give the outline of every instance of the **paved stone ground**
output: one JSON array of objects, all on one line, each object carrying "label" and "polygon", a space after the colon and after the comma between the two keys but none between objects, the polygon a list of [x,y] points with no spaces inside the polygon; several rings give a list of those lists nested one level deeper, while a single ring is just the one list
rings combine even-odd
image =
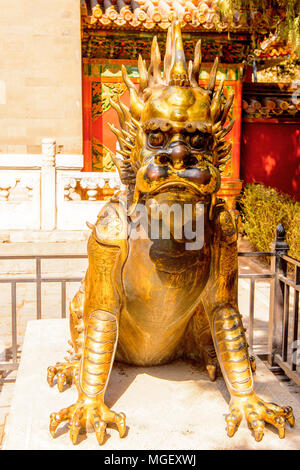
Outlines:
[{"label": "paved stone ground", "polygon": [[[256,283],[255,306],[254,354],[267,353],[267,332],[269,297],[269,282],[260,281]],[[18,343],[20,351],[22,346],[24,335],[28,321],[36,318],[35,287],[25,283],[18,286],[17,293]],[[0,244],[0,255],[27,254],[55,254],[66,253],[66,245],[61,243],[21,243],[17,244]],[[43,262],[42,270],[45,275],[55,277],[60,275],[82,277],[88,261],[82,260],[55,261],[51,260]],[[2,285],[0,297],[1,303],[0,350],[1,355],[1,344],[6,348],[6,360],[10,355],[10,346],[11,324],[10,312],[11,306],[9,285]],[[49,283],[42,287],[42,312],[43,318],[56,319],[60,318],[60,285]],[[5,418],[9,411],[16,372],[11,372],[0,381],[0,443],[1,441],[1,429],[3,430]],[[14,277],[30,277],[34,272],[34,263],[29,261],[23,262],[17,261],[4,263],[0,261],[0,276],[7,277],[7,273]],[[245,327],[248,327],[249,297],[249,281],[242,278],[239,282],[239,304]],[[240,258],[240,272],[264,272],[269,269],[253,258]],[[86,242],[68,242],[67,247],[67,253],[82,254],[86,253]],[[300,401],[300,389],[285,377],[281,376],[284,386]],[[67,303],[71,300],[78,286],[77,282],[67,286]],[[252,250],[244,239],[239,246],[240,251],[247,251]]]},{"label": "paved stone ground", "polygon": [[[296,425],[293,429],[287,428],[286,437],[283,441],[279,439],[277,430],[270,426],[266,426],[263,440],[257,444],[244,419],[232,440],[225,435],[225,416],[228,410],[229,397],[224,380],[220,377],[213,383],[209,381],[207,373],[188,361],[178,361],[158,367],[134,367],[115,363],[106,395],[106,404],[117,411],[124,411],[127,416],[127,435],[121,440],[115,429],[108,427],[104,446],[105,450],[158,449],[206,449],[210,450],[223,449],[248,449],[255,450],[276,449],[287,450],[300,448],[300,405],[280,384],[271,372],[258,360],[257,372],[255,376],[256,392],[264,400],[292,406],[294,410]],[[75,387],[69,388],[60,394],[55,386],[51,389],[46,382],[46,370],[48,365],[63,358],[63,351],[68,333],[68,320],[44,320],[30,322],[27,330],[22,358],[4,440],[4,449],[11,450],[21,449],[30,450],[69,450],[74,448],[70,441],[67,424],[61,424],[53,440],[48,429],[50,413],[71,405],[78,398]],[[87,435],[81,434],[75,450],[99,449],[94,432]],[[55,336],[49,336],[49,330],[55,330]]]}]

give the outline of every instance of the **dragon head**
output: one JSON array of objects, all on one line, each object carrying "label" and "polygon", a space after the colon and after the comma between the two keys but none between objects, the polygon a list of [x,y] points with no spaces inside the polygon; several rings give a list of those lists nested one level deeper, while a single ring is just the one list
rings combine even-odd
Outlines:
[{"label": "dragon head", "polygon": [[201,40],[196,44],[194,58],[187,68],[182,41],[180,23],[177,19],[168,30],[163,76],[161,72],[161,56],[156,36],[153,40],[151,51],[151,62],[148,70],[144,61],[140,55],[138,62],[139,76],[139,88],[137,89],[128,76],[125,67],[122,66],[123,79],[130,93],[130,109],[120,102],[111,104],[118,114],[121,130],[111,126],[112,131],[116,134],[120,147],[114,160],[119,172],[122,183],[129,187],[130,203],[129,216],[141,198],[149,198],[166,193],[172,193],[175,199],[183,195],[206,202],[212,207],[216,198],[216,194],[220,187],[220,167],[226,160],[231,148],[225,138],[232,128],[234,120],[225,126],[226,119],[233,102],[233,94],[223,106],[222,99],[223,79],[215,90],[218,58],[214,62],[206,90],[198,85],[201,65]]}]

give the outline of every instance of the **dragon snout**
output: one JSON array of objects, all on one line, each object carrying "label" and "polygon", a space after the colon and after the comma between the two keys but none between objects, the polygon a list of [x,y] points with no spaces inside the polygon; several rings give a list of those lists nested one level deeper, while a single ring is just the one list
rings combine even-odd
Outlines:
[{"label": "dragon snout", "polygon": [[167,165],[171,167],[176,170],[181,170],[185,168],[193,167],[199,163],[199,159],[194,155],[192,153],[188,147],[184,142],[179,140],[180,141],[172,142],[167,150],[164,150],[157,153],[155,158],[155,162],[160,165]]}]

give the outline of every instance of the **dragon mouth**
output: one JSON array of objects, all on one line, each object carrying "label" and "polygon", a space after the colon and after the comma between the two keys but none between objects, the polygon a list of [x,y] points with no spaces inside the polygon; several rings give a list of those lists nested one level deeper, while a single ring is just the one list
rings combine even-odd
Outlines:
[{"label": "dragon mouth", "polygon": [[189,194],[196,195],[198,199],[206,199],[206,196],[193,184],[187,181],[171,181],[164,183],[163,183],[157,187],[152,191],[148,194],[151,196],[154,196],[158,194],[167,192],[174,193],[177,195],[184,196],[184,195],[187,191]]}]

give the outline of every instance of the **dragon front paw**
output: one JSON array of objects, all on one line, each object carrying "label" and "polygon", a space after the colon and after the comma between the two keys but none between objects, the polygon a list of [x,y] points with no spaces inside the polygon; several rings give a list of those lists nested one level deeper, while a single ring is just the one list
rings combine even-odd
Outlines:
[{"label": "dragon front paw", "polygon": [[56,413],[52,413],[50,416],[50,424],[49,429],[53,438],[60,423],[68,420],[70,433],[70,438],[73,444],[76,444],[80,432],[84,432],[91,428],[95,431],[98,442],[101,446],[104,443],[107,425],[112,423],[116,424],[120,438],[124,437],[126,430],[126,417],[124,413],[120,413],[118,414],[108,408],[102,400],[90,398],[78,399],[77,403]]},{"label": "dragon front paw", "polygon": [[254,394],[244,398],[235,397],[230,401],[230,412],[226,418],[228,436],[232,437],[238,429],[244,413],[249,427],[254,433],[255,441],[261,441],[263,437],[265,424],[266,422],[271,424],[277,428],[281,439],[285,437],[286,423],[287,421],[292,428],[295,424],[295,420],[291,406],[281,407],[273,403],[265,402]]},{"label": "dragon front paw", "polygon": [[47,381],[51,388],[54,384],[54,379],[56,378],[57,389],[61,392],[63,391],[65,384],[70,385],[75,382],[76,376],[77,371],[78,373],[79,365],[79,361],[73,361],[71,362],[61,363],[57,363],[56,366],[52,366],[48,367],[47,372]]}]

